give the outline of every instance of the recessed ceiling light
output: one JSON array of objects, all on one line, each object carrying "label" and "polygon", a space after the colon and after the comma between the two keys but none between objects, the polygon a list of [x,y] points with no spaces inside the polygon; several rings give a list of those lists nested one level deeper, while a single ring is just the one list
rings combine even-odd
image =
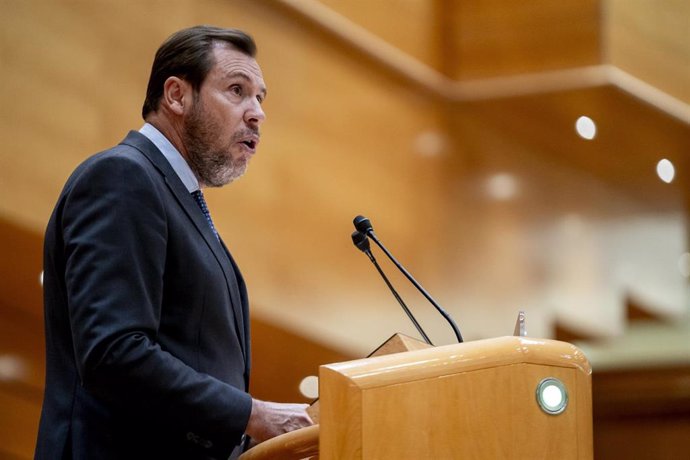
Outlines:
[{"label": "recessed ceiling light", "polygon": [[596,135],[597,130],[596,125],[592,119],[586,116],[582,116],[577,119],[575,126],[576,131],[581,137],[588,140],[592,140]]},{"label": "recessed ceiling light", "polygon": [[494,199],[500,201],[506,201],[515,197],[518,192],[518,183],[516,179],[512,174],[506,173],[498,173],[488,178],[486,185],[487,193]]},{"label": "recessed ceiling light", "polygon": [[670,183],[673,181],[675,174],[675,168],[672,162],[666,159],[661,159],[657,164],[656,170],[659,177],[662,181],[666,183]]}]

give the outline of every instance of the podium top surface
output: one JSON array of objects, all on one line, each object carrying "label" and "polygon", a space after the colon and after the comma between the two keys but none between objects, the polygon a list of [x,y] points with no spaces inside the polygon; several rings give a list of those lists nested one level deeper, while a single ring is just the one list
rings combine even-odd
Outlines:
[{"label": "podium top surface", "polygon": [[374,387],[389,384],[388,380],[400,382],[439,377],[452,373],[467,372],[484,368],[526,363],[571,368],[588,376],[591,375],[591,366],[585,354],[577,347],[569,343],[552,340],[509,336],[449,345],[383,356],[326,365],[321,369],[333,371],[345,377],[361,388]]}]

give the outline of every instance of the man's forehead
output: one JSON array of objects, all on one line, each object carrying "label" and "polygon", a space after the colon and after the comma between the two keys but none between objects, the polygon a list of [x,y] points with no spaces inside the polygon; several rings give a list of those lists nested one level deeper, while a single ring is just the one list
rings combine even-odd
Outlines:
[{"label": "man's forehead", "polygon": [[215,63],[213,69],[224,75],[244,71],[252,76],[257,77],[263,80],[263,76],[260,68],[256,60],[252,57],[228,45],[216,45],[213,49],[214,59]]}]

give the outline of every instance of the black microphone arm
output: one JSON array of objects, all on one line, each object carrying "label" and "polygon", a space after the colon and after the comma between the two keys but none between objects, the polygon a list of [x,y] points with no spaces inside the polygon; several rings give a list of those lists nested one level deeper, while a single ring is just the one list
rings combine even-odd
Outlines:
[{"label": "black microphone arm", "polygon": [[452,328],[459,343],[463,343],[463,339],[459,329],[454,321],[450,316],[430,295],[394,257],[380,241],[375,234],[371,223],[369,219],[360,215],[353,220],[353,223],[358,232],[365,234],[373,240],[396,266],[418,290],[437,310],[446,320]]},{"label": "black microphone arm", "polygon": [[382,270],[372,253],[371,254],[368,238],[365,234],[358,231],[352,232],[352,240],[356,247],[366,254],[374,265],[393,295],[425,341],[429,345],[433,346],[433,344],[416,319],[392,285],[387,277]]}]

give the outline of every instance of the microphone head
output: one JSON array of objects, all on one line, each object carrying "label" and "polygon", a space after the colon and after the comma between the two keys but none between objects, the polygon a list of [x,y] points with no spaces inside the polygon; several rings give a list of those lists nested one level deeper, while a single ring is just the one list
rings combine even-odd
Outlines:
[{"label": "microphone head", "polygon": [[356,229],[360,232],[366,235],[368,232],[373,232],[373,228],[371,223],[369,219],[363,216],[359,215],[353,219],[353,223]]},{"label": "microphone head", "polygon": [[370,251],[370,244],[367,236],[363,233],[357,230],[358,231],[353,232],[351,236],[352,236],[352,240],[355,246],[361,251],[366,253]]}]

